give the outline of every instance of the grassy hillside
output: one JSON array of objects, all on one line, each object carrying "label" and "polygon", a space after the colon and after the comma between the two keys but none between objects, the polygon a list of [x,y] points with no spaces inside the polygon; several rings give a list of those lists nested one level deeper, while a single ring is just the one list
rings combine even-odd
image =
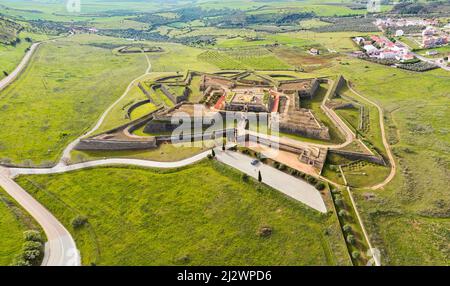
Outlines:
[{"label": "grassy hillside", "polygon": [[0,262],[0,266],[10,265],[16,256],[21,253],[22,245],[24,241],[23,238],[23,232],[32,229],[38,229],[34,220],[23,210],[18,206],[15,202],[4,190],[0,188]]},{"label": "grassy hillside", "polygon": [[147,63],[142,55],[114,55],[111,50],[90,46],[92,42],[109,40],[93,36],[77,36],[43,44],[35,54],[25,72],[11,85],[0,93],[1,107],[0,119],[3,127],[0,131],[0,158],[5,162],[29,165],[50,164],[58,159],[61,151],[69,142],[79,136],[95,122],[103,111],[123,92],[130,81],[145,71]]},{"label": "grassy hillside", "polygon": [[19,24],[15,22],[0,16],[0,44],[10,44],[15,42],[17,38],[18,34],[22,28],[23,27]]},{"label": "grassy hillside", "polygon": [[[449,232],[450,210],[449,185],[442,182],[450,176],[450,134],[448,129],[450,98],[450,74],[442,70],[420,73],[408,72],[358,60],[344,59],[330,69],[320,70],[324,74],[337,73],[344,74],[346,78],[351,80],[358,91],[383,106],[386,131],[396,159],[398,170],[395,179],[383,189],[376,191],[356,190],[356,197],[375,247],[382,248],[382,262],[386,264],[402,265],[407,264],[448,265],[450,260]],[[368,200],[364,198],[367,193],[375,194],[375,198]]]},{"label": "grassy hillside", "polygon": [[[264,187],[254,182],[243,182],[240,173],[214,161],[204,161],[185,168],[169,170],[159,170],[115,167],[86,170],[51,176],[26,176],[18,178],[18,182],[60,219],[72,232],[81,252],[83,264],[112,265],[324,265],[347,264],[344,241],[339,235],[336,217],[320,214],[270,188]],[[89,223],[74,231],[70,221],[77,216],[85,216]],[[259,233],[263,227],[272,228],[272,234],[263,238]]]}]

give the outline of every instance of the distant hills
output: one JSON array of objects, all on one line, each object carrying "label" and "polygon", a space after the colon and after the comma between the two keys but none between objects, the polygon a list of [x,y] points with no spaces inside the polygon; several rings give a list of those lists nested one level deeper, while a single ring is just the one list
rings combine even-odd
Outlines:
[{"label": "distant hills", "polygon": [[21,25],[13,21],[6,18],[0,16],[0,43],[3,44],[13,44],[17,42],[17,38],[18,34],[23,28]]}]

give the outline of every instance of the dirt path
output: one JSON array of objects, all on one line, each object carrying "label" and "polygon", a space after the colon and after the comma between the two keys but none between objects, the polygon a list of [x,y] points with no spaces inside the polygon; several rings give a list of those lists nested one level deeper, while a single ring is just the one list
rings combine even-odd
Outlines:
[{"label": "dirt path", "polygon": [[352,87],[352,85],[348,83],[348,88],[358,96],[373,105],[378,109],[379,113],[379,121],[381,132],[383,144],[386,150],[389,160],[390,166],[391,164],[391,169],[390,173],[386,179],[382,182],[378,184],[371,187],[370,188],[370,189],[375,190],[382,188],[390,182],[394,177],[396,173],[396,164],[394,156],[393,156],[391,148],[387,140],[386,135],[384,124],[384,114],[382,109],[378,104],[373,101],[362,95]]}]

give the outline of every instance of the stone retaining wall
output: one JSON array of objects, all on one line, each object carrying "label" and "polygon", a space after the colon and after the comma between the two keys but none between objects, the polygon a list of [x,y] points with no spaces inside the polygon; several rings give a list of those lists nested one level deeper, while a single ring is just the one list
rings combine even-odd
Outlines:
[{"label": "stone retaining wall", "polygon": [[131,105],[128,109],[127,112],[127,118],[131,118],[131,114],[134,109],[138,108],[138,107],[148,103],[151,103],[151,100],[149,99],[141,101],[140,101]]},{"label": "stone retaining wall", "polygon": [[341,75],[340,75],[337,80],[336,80],[331,88],[330,94],[330,98],[333,98],[337,93],[339,89],[343,87],[344,84],[345,86],[346,81],[344,77]]},{"label": "stone retaining wall", "polygon": [[279,131],[282,132],[287,133],[294,134],[310,138],[312,138],[324,140],[330,140],[329,130],[328,127],[316,128],[307,127],[303,127],[299,125],[297,125],[279,122]]},{"label": "stone retaining wall", "polygon": [[110,151],[133,150],[142,150],[156,148],[157,146],[157,142],[155,138],[149,136],[148,140],[142,141],[133,141],[111,140],[89,139],[83,139],[76,145],[75,150],[81,150],[88,151],[86,150],[94,151],[92,150],[99,151]]},{"label": "stone retaining wall", "polygon": [[177,104],[188,100],[189,93],[190,91],[189,89],[185,87],[185,88],[182,95],[176,96],[178,95],[173,94],[169,91],[165,85],[160,85],[160,87],[159,87],[164,94],[175,104]]},{"label": "stone retaining wall", "polygon": [[387,165],[385,161],[382,157],[380,157],[373,155],[348,151],[340,150],[329,150],[330,153],[339,155],[351,160],[362,160],[381,165],[385,166]]},{"label": "stone retaining wall", "polygon": [[183,134],[183,137],[171,136],[172,135],[162,136],[156,136],[156,140],[158,144],[165,142],[192,142],[206,140],[211,140],[222,137],[226,137],[230,139],[230,140],[234,138],[235,133],[235,129],[234,128],[230,128],[228,129],[222,129],[211,132],[203,133],[187,134]]}]

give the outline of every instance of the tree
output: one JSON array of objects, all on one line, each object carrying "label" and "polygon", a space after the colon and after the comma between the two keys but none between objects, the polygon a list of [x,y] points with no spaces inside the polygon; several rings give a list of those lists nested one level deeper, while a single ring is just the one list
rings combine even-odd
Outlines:
[{"label": "tree", "polygon": [[37,250],[42,251],[43,249],[43,243],[36,241],[28,241],[24,242],[22,249],[25,251],[33,250]]},{"label": "tree", "polygon": [[261,171],[258,171],[258,181],[261,182],[262,182],[262,178]]},{"label": "tree", "polygon": [[352,255],[352,258],[357,259],[360,257],[360,252],[355,250],[356,251],[353,251],[351,255]]},{"label": "tree", "polygon": [[348,213],[344,210],[340,210],[338,213],[339,216],[341,217],[345,217],[347,214]]},{"label": "tree", "polygon": [[72,223],[73,228],[77,229],[85,225],[88,221],[88,219],[86,217],[78,215],[73,219],[71,223]]},{"label": "tree", "polygon": [[39,242],[43,242],[43,240],[41,235],[39,231],[32,230],[28,230],[23,233],[24,239],[26,241],[32,241]]},{"label": "tree", "polygon": [[315,184],[315,188],[320,191],[325,189],[325,184],[322,182],[318,182]]},{"label": "tree", "polygon": [[356,237],[355,239],[354,235],[350,235],[352,234],[348,235],[346,238],[346,241],[350,244],[354,245],[356,242]]},{"label": "tree", "polygon": [[349,233],[352,231],[352,227],[350,225],[346,224],[343,226],[343,228],[344,232]]}]

